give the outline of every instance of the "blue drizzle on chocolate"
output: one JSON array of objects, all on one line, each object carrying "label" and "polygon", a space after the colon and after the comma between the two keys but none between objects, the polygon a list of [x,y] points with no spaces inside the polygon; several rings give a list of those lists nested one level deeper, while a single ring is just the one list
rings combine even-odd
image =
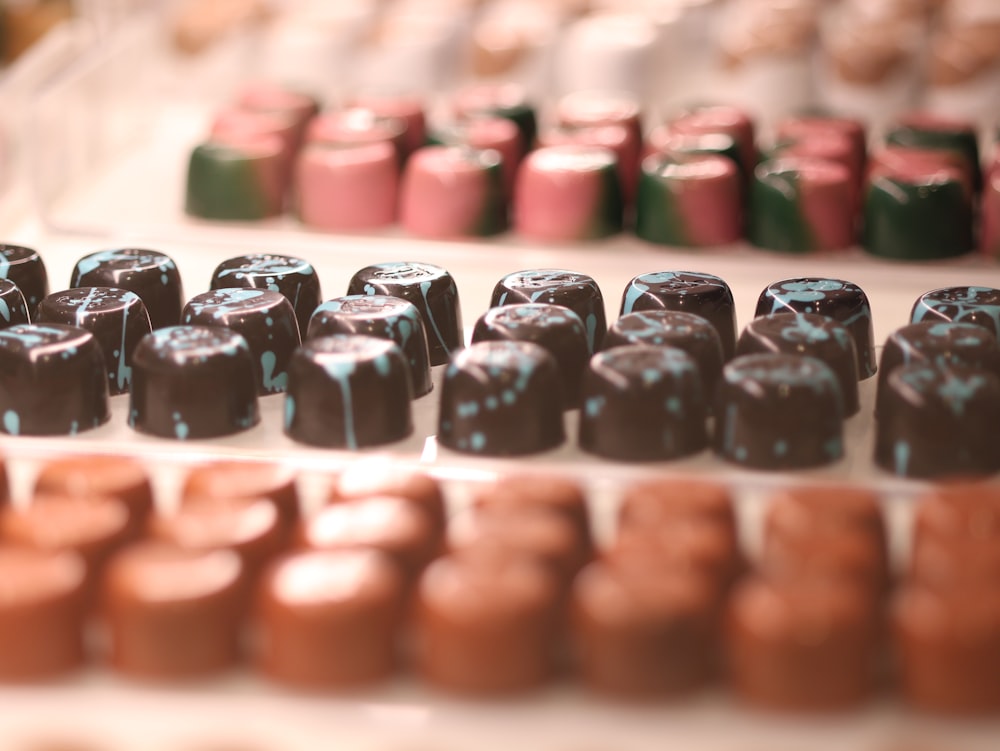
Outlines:
[{"label": "blue drizzle on chocolate", "polygon": [[962,322],[975,324],[986,328],[995,336],[1000,336],[1000,290],[992,288],[976,286],[963,286],[937,289],[923,294],[915,303],[911,312],[911,322],[916,323],[927,320]]},{"label": "blue drizzle on chocolate", "polygon": [[180,276],[175,262],[166,255],[157,251],[137,248],[121,248],[96,252],[81,259],[76,263],[71,278],[70,287],[112,287],[125,289],[135,293],[141,298],[148,312],[153,329],[175,325],[179,322],[183,298]]},{"label": "blue drizzle on chocolate", "polygon": [[28,247],[16,245],[0,244],[0,279],[7,279],[17,285],[24,297],[29,311],[34,311],[39,302],[48,294],[48,282],[46,269],[42,259],[36,251]]},{"label": "blue drizzle on chocolate", "polygon": [[300,332],[304,335],[311,315],[322,299],[319,280],[312,265],[306,261],[298,258],[272,254],[249,254],[224,261],[216,268],[212,275],[211,290],[229,287],[246,287],[264,289],[283,294],[295,310]]},{"label": "blue drizzle on chocolate", "polygon": [[26,301],[22,293],[15,283],[5,278],[0,275],[0,328],[5,328],[13,325],[26,324],[30,322]]}]

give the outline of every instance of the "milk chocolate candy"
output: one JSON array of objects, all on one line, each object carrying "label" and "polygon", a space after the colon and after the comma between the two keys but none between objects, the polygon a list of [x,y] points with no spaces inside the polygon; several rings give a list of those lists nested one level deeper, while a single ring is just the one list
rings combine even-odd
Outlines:
[{"label": "milk chocolate candy", "polygon": [[145,542],[126,549],[110,560],[103,581],[104,618],[109,636],[109,663],[115,671],[137,679],[163,681],[190,680],[218,673],[235,664],[239,653],[239,629],[245,593],[244,572],[238,554],[226,550],[204,551],[187,550],[163,543]]},{"label": "milk chocolate candy", "polygon": [[257,609],[261,638],[256,660],[261,670],[268,678],[293,687],[309,689],[348,689],[377,682],[388,677],[396,664],[396,644],[404,602],[404,581],[392,561],[383,554],[371,550],[304,551],[285,557],[269,569],[258,590]]},{"label": "milk chocolate candy", "polygon": [[457,694],[480,695],[514,694],[538,687],[552,674],[554,641],[557,620],[558,582],[543,565],[524,557],[499,554],[470,555],[443,557],[431,564],[422,576],[416,590],[415,659],[419,675],[432,686]]},{"label": "milk chocolate candy", "polygon": [[492,509],[535,510],[546,510],[560,515],[568,520],[588,547],[591,543],[591,532],[588,506],[583,487],[575,480],[567,476],[525,473],[502,476],[494,483],[476,492],[474,500],[475,506],[488,511]]},{"label": "milk chocolate candy", "polygon": [[916,510],[914,529],[914,547],[920,547],[926,541],[945,543],[958,551],[967,543],[981,542],[992,543],[1000,539],[1000,494],[997,487],[986,481],[970,481],[966,480],[940,484],[921,498]]},{"label": "milk chocolate candy", "polygon": [[765,522],[765,538],[776,537],[806,539],[819,534],[840,534],[863,538],[879,552],[885,566],[888,567],[888,546],[886,525],[877,495],[871,490],[857,486],[839,485],[810,485],[793,486],[778,493],[771,499]]},{"label": "milk chocolate candy", "polygon": [[30,316],[36,308],[38,304],[48,293],[48,279],[45,264],[37,251],[28,247],[0,243],[0,277],[14,283],[22,293]]},{"label": "milk chocolate candy", "polygon": [[391,496],[404,499],[422,510],[431,520],[435,528],[443,532],[446,520],[446,506],[444,494],[438,481],[424,473],[405,470],[395,466],[379,467],[377,472],[365,464],[357,464],[348,467],[335,478],[328,497],[330,503],[379,496]]},{"label": "milk chocolate candy", "polygon": [[910,317],[912,323],[919,323],[925,321],[970,323],[984,327],[995,336],[1000,337],[1000,290],[981,286],[959,286],[942,288],[927,292],[915,301]]},{"label": "milk chocolate candy", "polygon": [[166,255],[157,251],[138,248],[122,248],[96,252],[82,258],[75,264],[70,283],[70,287],[113,287],[127,290],[137,294],[145,305],[153,329],[176,325],[179,321],[184,298],[179,272],[173,260]]},{"label": "milk chocolate candy", "polygon": [[26,301],[21,291],[13,281],[0,278],[0,328],[21,324],[28,324],[30,320]]},{"label": "milk chocolate candy", "polygon": [[127,507],[131,527],[135,532],[144,529],[146,519],[153,508],[153,491],[147,471],[135,458],[118,455],[97,455],[75,454],[48,461],[42,466],[35,480],[34,493],[38,495],[61,495],[91,497],[109,496],[120,501]]},{"label": "milk chocolate candy", "polygon": [[730,492],[724,485],[710,481],[666,477],[635,482],[626,487],[618,513],[619,528],[651,528],[670,524],[678,519],[693,518],[717,525],[736,534],[736,519]]},{"label": "milk chocolate candy", "polygon": [[0,330],[0,432],[12,435],[73,435],[99,426],[109,419],[108,384],[103,354],[93,334],[83,329],[63,324],[23,324]]},{"label": "milk chocolate candy", "polygon": [[235,498],[246,499],[267,498],[275,504],[281,518],[286,521],[298,520],[300,510],[295,471],[291,468],[267,461],[215,461],[195,466],[186,476],[181,492],[182,503],[189,499],[216,499],[224,501]]}]

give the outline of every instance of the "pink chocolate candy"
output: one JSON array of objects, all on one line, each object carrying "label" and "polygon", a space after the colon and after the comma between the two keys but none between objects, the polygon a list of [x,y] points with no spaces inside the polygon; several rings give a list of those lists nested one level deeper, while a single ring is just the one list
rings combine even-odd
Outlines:
[{"label": "pink chocolate candy", "polygon": [[549,129],[543,132],[539,139],[540,146],[553,146],[570,144],[605,147],[613,151],[618,161],[618,173],[623,197],[626,203],[634,201],[637,184],[641,144],[636,138],[636,131],[627,125],[619,124],[608,124],[591,126],[567,126]]},{"label": "pink chocolate candy", "polygon": [[757,160],[755,141],[755,131],[753,122],[747,114],[738,108],[726,105],[712,105],[694,108],[671,119],[670,126],[676,133],[689,134],[724,133],[731,136],[738,143],[742,161],[747,174],[751,172]]},{"label": "pink chocolate candy", "polygon": [[370,92],[354,96],[351,101],[351,106],[366,109],[378,116],[402,121],[405,128],[405,134],[403,138],[404,152],[404,159],[427,143],[426,117],[422,100],[414,96],[377,93]]},{"label": "pink chocolate candy", "polygon": [[464,145],[476,149],[493,149],[501,154],[503,179],[506,194],[510,196],[513,190],[514,179],[523,154],[520,131],[512,121],[501,117],[478,117],[464,120],[437,133],[439,140],[448,145]]},{"label": "pink chocolate candy", "polygon": [[356,145],[380,142],[390,142],[402,160],[406,149],[406,125],[402,120],[378,115],[370,110],[361,108],[350,109],[322,114],[311,120],[306,130],[306,141],[310,143],[322,142],[334,145]]},{"label": "pink chocolate candy", "polygon": [[631,139],[636,145],[636,158],[642,141],[641,110],[638,101],[630,95],[621,93],[583,90],[566,95],[557,103],[557,120],[561,125],[575,127],[606,125],[620,125],[626,127],[631,133]]},{"label": "pink chocolate candy", "polygon": [[237,104],[240,108],[252,111],[274,113],[287,115],[293,119],[300,130],[308,120],[317,114],[318,106],[315,100],[309,96],[268,82],[258,82],[246,86],[237,97]]},{"label": "pink chocolate candy", "polygon": [[883,174],[916,175],[924,176],[938,172],[961,181],[971,195],[974,190],[974,179],[968,163],[961,154],[944,150],[889,146],[877,150],[871,154],[867,167],[866,180],[870,182],[873,178]]},{"label": "pink chocolate candy", "polygon": [[778,141],[789,140],[797,140],[827,133],[835,133],[848,139],[851,146],[852,168],[859,176],[863,171],[866,158],[866,135],[864,125],[856,119],[843,117],[804,116],[787,118],[776,124],[776,136]]},{"label": "pink chocolate candy", "polygon": [[285,144],[290,156],[296,144],[297,134],[296,124],[292,116],[275,112],[257,111],[231,107],[217,112],[213,119],[210,129],[210,136],[212,140],[224,142],[231,137],[240,137],[250,135],[266,135],[277,136]]},{"label": "pink chocolate candy", "polygon": [[297,161],[295,182],[299,217],[309,226],[332,231],[353,231],[381,227],[391,224],[395,220],[398,183],[398,156],[395,148],[390,142],[381,141],[366,144],[336,145],[319,142],[307,144],[301,152]]},{"label": "pink chocolate candy", "polygon": [[1000,155],[998,155],[986,175],[981,200],[982,212],[981,235],[981,245],[983,252],[992,257],[1000,257]]}]

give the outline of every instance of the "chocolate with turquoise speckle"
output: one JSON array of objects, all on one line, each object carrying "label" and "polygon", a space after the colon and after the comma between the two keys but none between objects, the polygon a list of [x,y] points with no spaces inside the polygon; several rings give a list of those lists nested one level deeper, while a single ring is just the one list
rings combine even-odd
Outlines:
[{"label": "chocolate with turquoise speckle", "polygon": [[283,294],[293,306],[301,334],[305,334],[312,314],[322,301],[322,296],[319,279],[312,265],[303,259],[281,255],[259,253],[235,257],[222,262],[214,270],[210,286],[212,290],[230,287],[242,287],[266,289]]},{"label": "chocolate with turquoise speckle", "polygon": [[596,281],[588,275],[563,269],[530,269],[512,273],[503,277],[494,288],[491,298],[490,307],[519,303],[541,303],[564,306],[576,313],[584,323],[591,353],[599,350],[607,328],[603,295]]},{"label": "chocolate with turquoise speckle", "polygon": [[237,287],[218,289],[195,296],[187,304],[182,313],[182,323],[186,325],[215,326],[226,327],[244,337],[252,353],[256,374],[258,395],[274,394],[285,391],[287,380],[287,369],[292,353],[301,341],[297,321],[292,306],[281,293],[268,290]]},{"label": "chocolate with turquoise speckle", "polygon": [[38,304],[48,293],[48,281],[46,269],[42,258],[34,249],[24,246],[5,244],[0,244],[0,279],[8,279],[17,285],[23,295],[28,308],[29,316],[33,316]]},{"label": "chocolate with turquoise speckle", "polygon": [[736,329],[735,306],[731,290],[724,280],[714,275],[698,272],[674,271],[662,271],[639,275],[630,281],[624,292],[620,311],[621,315],[637,311],[660,310],[673,310],[695,314],[707,319],[717,330],[723,349],[724,359],[732,358],[735,349]]},{"label": "chocolate with turquoise speckle", "polygon": [[880,405],[879,419],[876,424],[875,463],[894,474],[907,477],[942,478],[992,474],[1000,470],[1000,443],[996,439],[996,429],[1000,421],[1000,377],[990,371],[959,365],[939,366],[924,362],[915,362],[895,369],[889,374]]},{"label": "chocolate with turquoise speckle", "polygon": [[15,325],[29,323],[30,319],[26,301],[19,287],[13,282],[8,279],[0,278],[0,329]]},{"label": "chocolate with turquoise speckle", "polygon": [[978,286],[961,286],[936,289],[926,293],[916,300],[911,311],[911,322],[916,323],[923,321],[950,321],[970,323],[984,327],[995,336],[1000,336],[1000,289]]},{"label": "chocolate with turquoise speckle", "polygon": [[1000,343],[995,335],[986,328],[969,322],[951,322],[935,320],[928,320],[900,327],[888,337],[882,351],[879,373],[876,406],[876,416],[880,411],[880,405],[883,400],[889,374],[902,365],[922,363],[938,367],[961,365],[982,369],[1000,376]]},{"label": "chocolate with turquoise speckle", "polygon": [[40,323],[59,323],[77,326],[91,332],[102,350],[110,395],[126,394],[131,386],[133,353],[140,340],[152,330],[146,307],[137,294],[123,289],[104,287],[80,287],[47,295],[39,305],[36,321]]},{"label": "chocolate with turquoise speckle", "polygon": [[836,320],[845,326],[850,333],[855,343],[858,365],[858,379],[863,380],[875,374],[877,369],[874,345],[874,332],[870,304],[864,291],[855,284],[843,280],[810,277],[789,279],[771,284],[760,293],[755,310],[755,317],[778,313],[787,314],[815,313]]},{"label": "chocolate with turquoise speckle", "polygon": [[683,350],[670,347],[637,344],[617,347],[594,355],[584,376],[579,429],[580,449],[602,457],[624,461],[658,461],[674,459],[698,452],[707,447],[706,416],[706,397],[695,360]]},{"label": "chocolate with turquoise speckle", "polygon": [[718,332],[707,319],[694,314],[669,310],[651,310],[623,315],[609,328],[603,344],[604,350],[632,344],[640,344],[673,347],[684,351],[694,359],[699,371],[706,400],[710,401],[723,365],[723,351]]},{"label": "chocolate with turquoise speckle", "polygon": [[579,316],[567,307],[542,303],[518,303],[492,308],[479,318],[473,329],[472,342],[493,341],[522,341],[535,343],[545,348],[555,359],[559,369],[563,405],[565,409],[573,409],[579,405],[580,381],[590,356],[586,329]]},{"label": "chocolate with turquoise speckle", "polygon": [[305,339],[339,334],[348,335],[364,335],[393,341],[400,347],[407,362],[413,395],[419,397],[429,393],[433,387],[430,371],[428,340],[423,318],[415,306],[410,302],[401,298],[382,295],[349,295],[324,302],[316,310],[309,324]]},{"label": "chocolate with turquoise speckle", "polygon": [[459,452],[483,456],[509,456],[533,454],[556,448],[564,441],[563,415],[558,366],[554,358],[541,346],[528,342],[495,341],[475,343],[455,355],[446,369],[441,394],[437,440],[443,446]]},{"label": "chocolate with turquoise speckle", "polygon": [[102,352],[93,335],[88,331],[74,326],[59,324],[21,324],[0,330],[0,432],[10,435],[73,435],[96,427],[109,420],[108,385]]},{"label": "chocolate with turquoise speckle", "polygon": [[162,437],[186,440],[230,435],[249,429],[259,422],[255,362],[245,338],[231,329],[215,326],[175,326],[155,330],[141,340],[134,353],[128,422],[137,431]]},{"label": "chocolate with turquoise speckle", "polygon": [[447,364],[450,355],[463,346],[462,321],[458,291],[455,281],[446,269],[428,263],[403,261],[377,264],[363,268],[352,277],[346,294],[384,295],[403,298],[414,304],[421,314],[427,331],[431,365]]},{"label": "chocolate with turquoise speckle", "polygon": [[764,353],[779,353],[814,357],[826,363],[836,376],[844,399],[845,416],[855,415],[859,408],[857,355],[854,342],[846,327],[835,320],[818,314],[804,313],[793,316],[774,314],[758,317],[751,321],[743,331],[737,343],[737,356]]},{"label": "chocolate with turquoise speckle", "polygon": [[756,469],[785,470],[822,466],[839,460],[844,452],[843,429],[844,408],[837,377],[825,363],[813,357],[782,354],[755,354],[738,357],[726,365],[716,393],[715,414],[716,420],[713,444],[715,452],[728,461]]},{"label": "chocolate with turquoise speckle", "polygon": [[284,432],[297,442],[320,447],[354,450],[392,443],[406,438],[412,431],[411,401],[412,395],[406,360],[400,348],[391,340],[360,335],[335,335],[308,339],[294,354],[289,367],[289,381],[285,404]]},{"label": "chocolate with turquoise speckle", "polygon": [[113,287],[128,290],[138,295],[146,307],[153,329],[179,324],[184,298],[180,275],[176,264],[169,256],[157,251],[139,248],[121,248],[92,253],[78,260],[71,275],[70,287]]}]

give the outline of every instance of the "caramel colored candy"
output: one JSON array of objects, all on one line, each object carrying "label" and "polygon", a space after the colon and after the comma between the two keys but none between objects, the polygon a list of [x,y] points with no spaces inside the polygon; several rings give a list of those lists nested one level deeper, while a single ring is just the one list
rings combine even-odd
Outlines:
[{"label": "caramel colored candy", "polygon": [[188,474],[182,492],[182,499],[198,497],[229,498],[268,498],[273,501],[284,521],[295,521],[300,515],[295,473],[292,469],[268,462],[258,462],[220,461],[197,466]]},{"label": "caramel colored candy", "polygon": [[5,461],[0,456],[0,506],[5,505],[9,500],[9,486]]},{"label": "caramel colored candy", "polygon": [[924,537],[913,548],[908,571],[909,581],[941,592],[958,591],[968,591],[971,596],[977,596],[976,590],[993,590],[1000,577],[1000,547],[995,540],[973,538],[964,540],[957,545],[954,541]]},{"label": "caramel colored candy", "polygon": [[971,482],[957,482],[937,487],[922,499],[917,508],[915,518],[914,545],[921,545],[925,539],[941,540],[959,546],[971,540],[980,540],[1000,544],[1000,487],[991,484]]},{"label": "caramel colored candy", "polygon": [[299,542],[306,548],[326,550],[374,549],[385,553],[395,561],[409,581],[413,581],[438,552],[440,537],[425,513],[407,500],[388,496],[382,496],[329,505],[299,527]]},{"label": "caramel colored candy", "polygon": [[852,708],[866,700],[872,692],[877,640],[870,598],[853,585],[833,583],[777,582],[756,578],[743,582],[731,599],[726,628],[727,653],[732,688],[742,701],[769,709],[796,712],[824,712]]},{"label": "caramel colored candy", "polygon": [[144,527],[146,519],[153,507],[153,493],[148,474],[143,466],[133,458],[113,455],[74,455],[54,460],[44,465],[36,479],[35,494],[67,495],[89,497],[113,497],[124,503],[128,510],[133,530],[138,531]]},{"label": "caramel colored candy", "polygon": [[638,482],[626,488],[619,511],[619,524],[623,527],[650,527],[668,524],[679,518],[696,518],[716,524],[735,533],[736,521],[731,497],[727,487],[718,483],[678,478],[665,478]]},{"label": "caramel colored candy", "polygon": [[57,675],[77,668],[84,660],[83,628],[85,567],[82,561],[73,553],[40,551],[3,545],[0,549],[0,681],[30,681]]},{"label": "caramel colored candy", "polygon": [[701,686],[709,676],[712,661],[711,654],[716,633],[717,600],[712,583],[696,576],[677,574],[652,577],[636,576],[603,562],[595,562],[583,570],[575,581],[572,594],[573,632],[576,644],[576,656],[585,684],[594,690],[617,695],[640,696],[683,693]]},{"label": "caramel colored candy", "polygon": [[185,550],[165,543],[147,542],[127,548],[112,559],[105,572],[103,583],[104,613],[110,644],[109,661],[114,670],[133,677],[150,680],[181,680],[197,678],[224,670],[236,662],[239,652],[239,629],[245,596],[243,570],[239,557],[231,551],[203,551]]},{"label": "caramel colored candy", "polygon": [[268,570],[258,591],[258,615],[262,634],[258,665],[267,676],[281,683],[304,688],[347,688],[376,682],[389,676],[396,662],[396,640],[404,598],[405,583],[400,572],[388,557],[374,551],[312,551],[286,556]]},{"label": "caramel colored candy", "polygon": [[529,508],[533,507],[546,508],[563,515],[572,522],[587,545],[591,545],[591,536],[588,509],[583,489],[576,481],[564,476],[523,474],[502,477],[495,483],[477,494],[475,498],[475,506],[484,508],[495,506],[502,506],[514,508]]},{"label": "caramel colored candy", "polygon": [[376,470],[360,463],[353,468],[349,468],[337,476],[329,494],[329,501],[353,500],[377,496],[391,496],[405,499],[424,510],[435,526],[442,532],[446,521],[446,508],[444,495],[438,482],[428,475],[418,472],[391,470],[380,467]]},{"label": "caramel colored candy", "polygon": [[552,670],[554,636],[557,622],[558,582],[544,566],[518,555],[470,554],[442,557],[428,567],[421,578],[416,592],[416,628],[415,657],[418,669],[423,678],[436,687],[460,694],[509,694],[531,689],[546,681]]}]

